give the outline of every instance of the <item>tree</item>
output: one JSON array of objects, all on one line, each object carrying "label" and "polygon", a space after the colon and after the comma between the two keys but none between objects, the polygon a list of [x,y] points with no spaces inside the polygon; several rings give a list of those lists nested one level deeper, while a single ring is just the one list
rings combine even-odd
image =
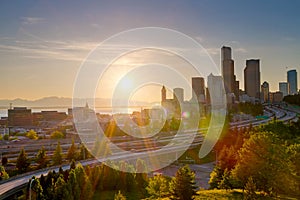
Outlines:
[{"label": "tree", "polygon": [[85,144],[81,144],[80,147],[79,159],[78,157],[79,160],[84,160],[89,158],[90,157],[90,153],[84,145]]},{"label": "tree", "polygon": [[248,200],[252,200],[257,199],[256,190],[257,190],[254,180],[253,182],[253,178],[250,176],[248,179],[248,180],[245,186],[246,194],[244,199]]},{"label": "tree", "polygon": [[232,171],[232,174],[235,179],[241,182],[241,184],[245,187],[249,177],[253,177],[252,178],[258,190],[262,190],[271,195],[275,195],[280,192],[284,192],[285,189],[290,187],[290,180],[292,179],[292,175],[290,171],[289,165],[288,155],[286,154],[285,147],[281,143],[279,139],[269,132],[258,132],[253,134],[252,134],[250,138],[245,142],[243,146],[239,151],[238,161],[235,167]]},{"label": "tree", "polygon": [[222,177],[223,171],[217,164],[213,170],[210,175],[210,179],[209,181],[210,187],[211,189],[215,189],[215,188],[219,189],[219,186],[222,180]]},{"label": "tree", "polygon": [[121,191],[117,191],[119,192],[116,194],[115,193],[114,200],[126,200],[126,197],[122,195],[124,194],[121,193]]},{"label": "tree", "polygon": [[67,189],[67,186],[62,176],[59,176],[59,177],[56,182],[54,186],[54,198],[55,200],[68,199],[69,197],[69,193]]},{"label": "tree", "polygon": [[65,135],[60,131],[55,131],[51,133],[50,138],[53,139],[61,139],[65,137]]},{"label": "tree", "polygon": [[77,156],[77,149],[75,145],[74,140],[72,140],[72,143],[69,149],[68,148],[67,158],[69,161],[76,160]]},{"label": "tree", "polygon": [[136,173],[135,178],[136,182],[139,187],[141,194],[146,193],[146,191],[145,189],[147,185],[148,181],[147,168],[144,160],[138,159],[137,158],[136,165]]},{"label": "tree", "polygon": [[5,156],[3,156],[1,160],[2,165],[5,166],[6,166],[8,162],[8,158]]},{"label": "tree", "polygon": [[67,188],[70,195],[70,199],[75,199],[73,200],[80,199],[80,191],[81,193],[79,185],[77,181],[77,178],[75,173],[75,169],[72,169],[69,174],[69,177],[67,183]]},{"label": "tree", "polygon": [[171,182],[170,185],[171,199],[178,200],[189,200],[193,199],[193,196],[196,195],[196,188],[197,188],[195,184],[195,173],[191,171],[188,165],[184,165],[186,166],[179,168],[177,172],[176,173],[175,177],[173,177]]},{"label": "tree", "polygon": [[5,180],[9,178],[9,176],[7,172],[6,172],[4,167],[2,166],[0,166],[0,181],[3,180]]},{"label": "tree", "polygon": [[169,185],[167,179],[163,176],[159,174],[160,175],[155,175],[154,177],[149,179],[149,183],[147,187],[146,188],[147,191],[150,196],[150,199],[157,199],[167,197],[169,194],[169,189],[168,191]]},{"label": "tree", "polygon": [[30,166],[29,159],[28,160],[27,155],[24,149],[25,148],[22,148],[16,162],[16,168],[18,169],[19,173],[23,173],[27,171],[29,166]]},{"label": "tree", "polygon": [[35,162],[39,164],[38,168],[43,168],[47,166],[47,158],[46,151],[44,147],[44,145],[38,152],[35,159],[37,161]]},{"label": "tree", "polygon": [[54,152],[52,160],[53,160],[54,165],[58,165],[62,164],[62,149],[60,145],[60,142],[58,142],[55,152]]},{"label": "tree", "polygon": [[[43,190],[43,189],[40,183],[39,179],[38,179],[34,177],[33,176],[34,181],[33,179],[31,188],[32,194],[31,192],[32,196],[31,198],[34,199],[44,199]],[[29,185],[31,181],[32,180],[30,180]]]},{"label": "tree", "polygon": [[222,189],[230,189],[232,188],[231,181],[231,176],[230,171],[226,168],[224,171],[223,176],[222,174],[222,179],[219,185],[219,188]]},{"label": "tree", "polygon": [[78,199],[87,200],[92,198],[92,186],[88,177],[86,174],[84,169],[82,165],[79,163],[75,169],[75,173],[77,182],[79,186],[80,194],[80,198]]},{"label": "tree", "polygon": [[237,150],[232,146],[229,147],[229,148],[225,145],[222,149],[218,155],[217,161],[218,161],[217,165],[224,171],[225,169],[229,170],[233,169],[237,161]]},{"label": "tree", "polygon": [[34,140],[38,139],[38,135],[37,134],[34,130],[31,130],[26,133],[26,137],[28,137],[30,139],[34,139]]}]

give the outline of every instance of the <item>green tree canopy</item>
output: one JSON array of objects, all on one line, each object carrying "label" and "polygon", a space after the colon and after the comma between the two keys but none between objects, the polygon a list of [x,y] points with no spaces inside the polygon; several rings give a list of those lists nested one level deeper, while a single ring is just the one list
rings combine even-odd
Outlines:
[{"label": "green tree canopy", "polygon": [[39,164],[39,166],[37,167],[42,168],[43,168],[47,166],[47,158],[46,151],[44,147],[44,145],[38,152],[35,159],[37,161],[35,162]]},{"label": "green tree canopy", "polygon": [[0,181],[3,180],[5,180],[9,178],[9,176],[7,172],[6,172],[4,167],[2,166],[0,166]]},{"label": "green tree canopy", "polygon": [[19,173],[23,173],[27,171],[29,166],[30,166],[30,163],[26,153],[24,149],[25,148],[22,148],[16,162],[16,168],[18,169]]},{"label": "green tree canopy", "polygon": [[67,157],[67,158],[69,161],[76,160],[77,158],[77,150],[74,140],[72,140],[72,143],[68,150]]},{"label": "green tree canopy", "polygon": [[114,199],[115,200],[126,200],[126,197],[120,192],[122,191],[117,191],[119,192],[115,194]]},{"label": "green tree canopy", "polygon": [[56,149],[54,152],[53,157],[52,156],[53,163],[54,165],[58,165],[62,164],[62,149],[60,145],[60,142],[58,142]]},{"label": "green tree canopy", "polygon": [[26,137],[28,137],[30,139],[34,139],[34,140],[38,139],[38,135],[37,134],[34,130],[31,130],[26,133]]},{"label": "green tree canopy", "polygon": [[55,131],[51,133],[50,138],[53,139],[61,139],[65,137],[65,135],[60,131]]},{"label": "green tree canopy", "polygon": [[170,184],[171,199],[178,200],[189,200],[193,199],[194,195],[196,195],[196,188],[195,177],[195,173],[191,171],[188,165],[184,165],[186,166],[179,168],[172,180]]},{"label": "green tree canopy", "polygon": [[169,194],[169,185],[167,180],[166,177],[165,177],[160,174],[159,174],[149,179],[148,187],[147,185],[146,189],[147,191],[150,196],[150,199],[157,199],[167,197]]},{"label": "green tree canopy", "polygon": [[247,182],[249,177],[252,177],[256,185],[257,189],[267,192],[269,194],[275,194],[282,191],[286,189],[284,187],[289,188],[289,184],[292,177],[290,172],[288,156],[285,151],[285,146],[281,144],[277,137],[275,137],[272,133],[266,132],[259,132],[251,135],[251,137],[246,141],[242,147],[239,152],[238,161],[235,167],[232,172],[233,177],[242,183],[243,186],[245,186]]}]

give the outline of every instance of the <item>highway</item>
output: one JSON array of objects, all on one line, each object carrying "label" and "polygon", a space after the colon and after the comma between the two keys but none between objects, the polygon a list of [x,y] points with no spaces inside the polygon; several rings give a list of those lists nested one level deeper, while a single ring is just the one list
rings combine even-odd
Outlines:
[{"label": "highway", "polygon": [[[135,160],[138,158],[145,160],[146,158],[162,155],[167,155],[169,158],[171,153],[184,151],[188,148],[196,146],[200,144],[203,140],[199,140],[191,145],[181,138],[180,138],[175,145],[168,145],[168,147],[155,150],[152,150],[150,154],[148,151],[135,152],[128,154],[128,152],[115,153],[109,157],[97,160],[96,159],[80,162],[84,166],[91,165],[107,161],[107,160],[119,162],[118,161],[126,160],[129,164],[131,160]],[[29,180],[34,176],[38,178],[42,175],[46,175],[50,170],[59,171],[59,167],[54,167],[50,168],[44,169],[37,172],[36,171],[28,174],[29,175],[21,175],[10,180],[4,181],[0,186],[0,199],[4,199],[15,193],[16,191],[21,189],[25,187]],[[62,165],[63,170],[69,169],[69,165]],[[189,138],[192,134],[188,134]]]},{"label": "highway", "polygon": [[[109,157],[98,160],[90,160],[80,162],[84,166],[96,164],[102,162],[109,160],[114,161],[118,161],[125,160],[129,162],[138,158],[145,159],[151,156],[165,155],[170,157],[171,153],[184,151],[188,148],[192,148],[202,143],[203,139],[202,135],[197,131],[197,136],[195,140],[191,137],[196,135],[194,133],[188,132],[181,135],[174,140],[173,136],[168,136],[160,138],[158,142],[168,142],[170,143],[163,148],[145,149],[141,151],[129,153],[127,152],[120,152],[112,150],[113,154]],[[18,176],[8,180],[2,182],[0,186],[0,199],[4,199],[15,193],[17,191],[24,187],[33,176],[38,177],[42,175],[46,175],[49,170],[54,170],[58,173],[59,167],[54,167],[32,172],[22,175]],[[252,120],[245,122],[235,123],[233,126],[239,128],[248,126],[251,124],[254,126],[258,126],[262,124],[267,123],[272,120],[275,116],[277,120],[285,122],[296,119],[298,115],[294,112],[280,108],[274,107],[267,107],[269,113],[272,113],[268,119],[260,120]],[[62,167],[64,170],[69,169],[69,165],[63,165]],[[128,145],[132,145],[132,141],[126,141],[125,144]],[[191,140],[194,142],[192,144]]]},{"label": "highway", "polygon": [[264,119],[256,119],[244,121],[239,123],[231,124],[231,128],[237,127],[238,128],[248,127],[251,123],[253,127],[260,126],[261,124],[265,124],[271,121],[276,117],[276,120],[282,121],[285,123],[286,123],[297,118],[297,113],[293,112],[292,111],[276,107],[277,108],[271,107],[266,107],[266,108],[268,111],[274,113],[268,117],[270,118]]}]

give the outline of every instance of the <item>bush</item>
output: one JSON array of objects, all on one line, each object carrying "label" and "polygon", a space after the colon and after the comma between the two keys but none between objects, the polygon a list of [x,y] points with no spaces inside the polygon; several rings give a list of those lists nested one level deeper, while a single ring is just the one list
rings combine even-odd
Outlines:
[{"label": "bush", "polygon": [[6,169],[2,166],[0,166],[0,181],[3,180],[5,180],[9,178],[9,176],[5,170]]},{"label": "bush", "polygon": [[61,139],[65,137],[65,136],[62,132],[58,131],[54,131],[53,133],[52,131],[50,138],[53,139]]},{"label": "bush", "polygon": [[28,139],[33,139],[34,140],[38,139],[37,133],[33,130],[31,130],[26,133],[26,137],[30,138]]}]

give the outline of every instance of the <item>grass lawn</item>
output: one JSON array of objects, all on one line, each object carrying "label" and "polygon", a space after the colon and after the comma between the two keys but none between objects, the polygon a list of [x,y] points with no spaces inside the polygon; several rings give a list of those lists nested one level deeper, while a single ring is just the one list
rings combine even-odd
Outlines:
[{"label": "grass lawn", "polygon": [[[195,200],[211,199],[224,200],[238,200],[243,199],[243,192],[244,191],[235,189],[236,190],[203,190],[196,192],[200,195],[196,197]],[[296,198],[283,197],[279,197],[275,198],[263,196],[258,194],[258,199],[264,200],[279,199],[292,199],[296,200]]]},{"label": "grass lawn", "polygon": [[[118,190],[114,191],[95,191],[93,198],[93,200],[113,200],[116,193],[117,195],[118,191]],[[122,194],[127,197],[125,198],[128,200],[139,200],[140,198],[139,199],[139,194],[132,192],[134,193],[128,193],[126,194],[122,193]]]},{"label": "grass lawn", "polygon": [[[196,196],[195,200],[204,200],[208,199],[217,200],[239,200],[243,199],[243,191],[238,189],[233,189],[235,190],[202,190],[197,192],[198,196]],[[119,192],[117,191],[100,191],[98,192],[96,191],[93,197],[94,200],[113,200],[115,194]],[[275,199],[279,200],[288,199],[293,200],[297,200],[297,198],[292,198],[284,196],[275,198],[263,196],[262,195],[260,196],[258,192],[258,198],[256,199],[266,200],[270,200]],[[134,193],[129,193],[125,194],[127,200],[140,200],[140,199],[139,195],[133,192]],[[164,199],[159,199],[162,200],[169,200],[169,198],[162,198]]]}]

